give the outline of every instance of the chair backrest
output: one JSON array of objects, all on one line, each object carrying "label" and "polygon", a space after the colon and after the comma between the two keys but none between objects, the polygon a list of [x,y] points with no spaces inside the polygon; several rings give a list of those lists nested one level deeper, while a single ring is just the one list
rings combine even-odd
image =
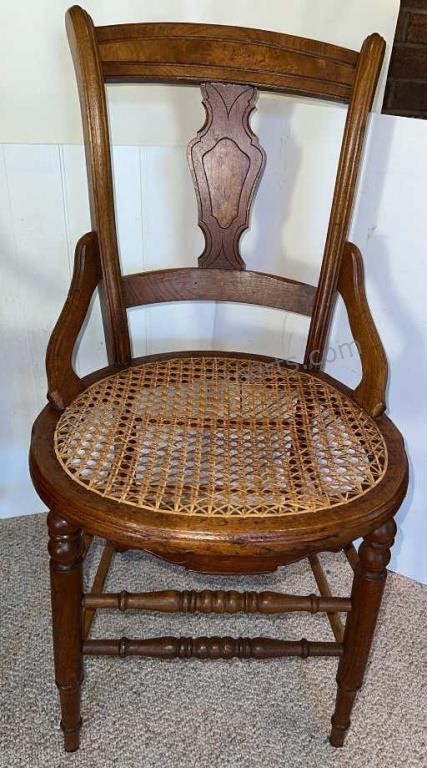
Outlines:
[{"label": "chair backrest", "polygon": [[[77,76],[84,131],[92,225],[98,236],[102,270],[101,299],[109,360],[111,364],[127,365],[131,357],[126,308],[161,301],[192,300],[218,300],[251,303],[293,311],[311,316],[305,359],[309,368],[320,366],[331,316],[344,244],[346,240],[368,114],[371,108],[385,48],[384,40],[376,33],[365,39],[360,53],[323,42],[273,32],[221,25],[161,23],[129,24],[95,27],[89,15],[76,5],[66,13],[67,30]],[[188,159],[198,201],[199,223],[205,237],[205,248],[197,267],[121,276],[117,242],[105,82],[157,82],[201,85],[207,116],[205,124],[188,146]],[[347,103],[348,109],[318,287],[263,273],[246,271],[239,249],[240,234],[247,228],[251,204],[265,164],[265,155],[248,123],[257,99],[257,89],[288,93]]]}]

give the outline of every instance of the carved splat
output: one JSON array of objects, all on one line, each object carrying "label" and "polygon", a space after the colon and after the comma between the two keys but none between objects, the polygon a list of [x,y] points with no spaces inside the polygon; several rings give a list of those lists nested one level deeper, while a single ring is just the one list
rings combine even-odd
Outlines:
[{"label": "carved splat", "polygon": [[200,268],[246,269],[239,251],[239,243],[242,233],[248,228],[250,208],[265,165],[265,154],[249,124],[249,118],[257,99],[257,90],[253,86],[218,83],[205,83],[201,86],[207,117],[205,124],[188,147],[188,159],[198,201],[199,225],[205,235],[205,248],[199,259]]}]

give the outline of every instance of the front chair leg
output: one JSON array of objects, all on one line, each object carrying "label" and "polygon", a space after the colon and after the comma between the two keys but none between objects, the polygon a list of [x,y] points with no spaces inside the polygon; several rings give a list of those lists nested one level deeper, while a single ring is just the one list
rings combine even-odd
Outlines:
[{"label": "front chair leg", "polygon": [[84,541],[82,531],[50,511],[48,516],[51,589],[54,658],[56,683],[59,690],[62,717],[61,726],[64,733],[64,744],[66,751],[76,751],[79,746],[79,733],[81,724],[80,713],[80,688],[83,675],[82,652],[82,564],[84,552]]},{"label": "front chair leg", "polygon": [[362,683],[373,637],[387,574],[386,567],[390,559],[390,549],[393,543],[397,525],[392,518],[383,525],[365,538],[359,549],[359,561],[354,577],[351,597],[352,609],[347,619],[344,637],[344,652],[339,664],[337,675],[337,693],[335,710],[332,720],[332,727],[330,742],[335,747],[343,746],[346,733],[350,725],[350,716],[356,694]]}]

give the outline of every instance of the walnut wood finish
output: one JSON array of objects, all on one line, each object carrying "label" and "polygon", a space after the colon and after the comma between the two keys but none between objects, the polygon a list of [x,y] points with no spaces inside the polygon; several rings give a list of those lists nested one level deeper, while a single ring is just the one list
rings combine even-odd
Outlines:
[{"label": "walnut wood finish", "polygon": [[[377,34],[367,38],[360,53],[321,42],[260,30],[197,24],[138,24],[95,27],[88,14],[76,5],[67,12],[67,29],[78,81],[85,140],[93,231],[79,241],[70,292],[46,353],[50,401],[34,423],[29,463],[34,485],[49,509],[54,654],[66,750],[78,749],[83,654],[209,659],[341,656],[331,742],[339,747],[343,742],[355,693],[361,684],[378,611],[395,526],[393,520],[407,489],[407,461],[400,433],[383,413],[386,370],[383,352],[366,302],[360,253],[346,238],[366,123],[383,56],[384,42]],[[365,494],[349,502],[305,514],[226,518],[167,514],[105,498],[75,482],[62,468],[55,451],[55,429],[62,410],[90,385],[122,368],[144,362],[131,359],[126,307],[182,299],[239,301],[280,308],[312,316],[304,369],[357,402],[373,416],[386,444],[387,464],[383,477]],[[105,86],[112,81],[202,84],[208,115],[207,123],[189,147],[201,218],[208,244],[201,263],[210,269],[167,270],[121,277],[118,255]],[[263,153],[248,125],[258,89],[286,92],[346,102],[349,106],[320,278],[318,288],[271,275],[242,271],[237,239],[247,224],[250,205],[264,162]],[[174,638],[93,640],[87,638],[95,609],[109,607],[173,611],[232,612],[326,611],[337,639],[342,638],[336,612],[348,612],[343,642],[322,643],[263,638]],[[309,556],[320,591],[320,597],[209,591],[101,594],[113,550],[139,549],[202,573],[235,574],[263,573]],[[363,379],[354,392],[319,370],[337,286],[342,294],[362,356]],[[110,365],[79,380],[72,368],[73,351],[93,294],[98,283]],[[351,598],[332,598],[316,553],[344,549],[355,573]],[[82,560],[91,536],[100,536],[108,541],[91,594],[82,592]],[[177,352],[143,358],[147,361],[190,355]],[[364,536],[359,559],[350,542]],[[225,354],[200,351],[190,356]],[[295,461],[305,446],[295,450]]]},{"label": "walnut wood finish", "polygon": [[89,551],[93,541],[94,536],[86,532],[83,533],[84,545],[84,556],[85,558]]},{"label": "walnut wood finish", "polygon": [[104,77],[107,82],[167,82],[193,84],[212,81],[235,84],[249,84],[260,89],[294,93],[328,100],[349,102],[358,56],[357,52],[319,41],[268,31],[220,25],[177,23],[151,23],[147,24],[124,24],[95,28]]},{"label": "walnut wood finish", "polygon": [[358,565],[359,559],[357,551],[353,543],[349,543],[351,544],[346,545],[343,550],[346,557],[354,573]]},{"label": "walnut wood finish", "polygon": [[[317,555],[314,553],[309,556],[309,562],[319,590],[324,599],[332,598],[331,591],[327,579]],[[327,615],[333,633],[337,642],[342,643],[344,635],[344,629],[340,617],[336,613],[328,610]]]},{"label": "walnut wood finish", "polygon": [[289,657],[296,657],[307,658],[311,656],[341,656],[343,651],[341,644],[330,642],[311,642],[304,639],[300,641],[284,641],[262,637],[251,638],[213,637],[201,637],[197,638],[183,637],[162,637],[143,640],[134,640],[123,637],[117,640],[111,639],[87,640],[83,643],[83,653],[87,655],[128,656],[140,656],[163,659],[187,659],[194,658],[202,660],[229,660],[233,658],[262,660],[267,659]]},{"label": "walnut wood finish", "polygon": [[306,315],[311,315],[316,290],[313,286],[277,276],[259,272],[213,269],[206,272],[197,268],[179,268],[173,269],[143,272],[122,277],[125,306],[131,307],[154,303],[185,300],[226,301],[266,306]]},{"label": "walnut wood finish", "polygon": [[[102,590],[108,573],[115,550],[113,546],[110,542],[106,542],[103,550],[96,574],[92,588],[92,593],[96,594]],[[88,637],[95,616],[96,606],[90,605],[90,595],[81,601],[84,608],[83,635],[84,639]],[[89,604],[87,601],[89,598]]]},{"label": "walnut wood finish", "polygon": [[242,234],[248,228],[250,208],[265,165],[265,154],[249,124],[250,115],[255,108],[257,93],[255,87],[221,83],[205,83],[201,86],[206,116],[205,124],[188,147],[187,155],[198,202],[199,224],[205,238],[205,248],[199,259],[199,266],[207,268],[244,269],[245,265],[239,252],[239,242]]},{"label": "walnut wood finish", "polygon": [[343,746],[345,736],[350,724],[350,716],[356,694],[362,683],[373,637],[387,574],[386,567],[390,559],[390,549],[393,543],[396,530],[396,523],[392,519],[364,538],[359,551],[359,563],[356,570],[351,596],[352,612],[347,619],[344,638],[344,653],[338,669],[337,678],[338,687],[335,711],[332,718],[331,745],[338,747]]},{"label": "walnut wood finish", "polygon": [[[304,363],[310,368],[320,368],[333,305],[343,249],[348,227],[367,119],[383,59],[384,41],[377,33],[366,39],[360,53],[301,38],[241,28],[214,25],[176,24],[120,25],[96,28],[86,12],[75,5],[67,14],[67,27],[77,74],[85,133],[93,226],[98,233],[103,275],[101,299],[104,314],[110,362],[120,365],[129,363],[130,348],[119,267],[113,204],[109,139],[103,80],[116,79],[120,81],[149,80],[188,81],[184,70],[192,69],[188,82],[207,83],[201,87],[212,93],[211,82],[223,83],[223,89],[235,88],[236,79],[252,87],[261,86],[254,75],[268,63],[272,73],[264,87],[327,97],[332,84],[346,87],[346,94],[331,96],[349,102],[349,106],[319,284],[317,290]],[[222,156],[220,151],[212,167],[211,179],[219,177]],[[280,87],[275,72],[286,78]],[[220,76],[213,75],[213,69],[225,68]],[[306,90],[300,88],[296,81],[303,78]],[[207,200],[208,183],[203,192],[203,199]],[[239,259],[234,248],[233,262]],[[220,265],[229,264],[225,256]],[[212,123],[218,118],[212,111]],[[236,43],[242,53],[237,56]],[[248,78],[242,79],[244,69]],[[223,130],[220,138],[226,140]]]},{"label": "walnut wood finish", "polygon": [[102,271],[102,281],[100,285],[101,304],[109,363],[119,365],[129,363],[131,356],[127,319],[122,294],[114,205],[111,159],[108,121],[104,82],[93,22],[89,15],[78,6],[74,6],[66,13],[66,27],[74,64],[79,91],[85,146],[92,228],[97,233]]},{"label": "walnut wood finish", "polygon": [[64,743],[66,751],[78,750],[81,721],[80,714],[80,688],[83,677],[81,637],[82,638],[81,610],[82,592],[82,565],[84,549],[84,543],[82,531],[51,512],[48,517],[52,612],[54,654],[56,682],[60,697],[62,714],[61,727],[64,733]]},{"label": "walnut wood finish", "polygon": [[366,38],[359,55],[351,100],[347,114],[329,223],[317,293],[306,346],[305,363],[309,368],[317,368],[321,366],[334,303],[336,288],[340,271],[344,245],[347,235],[353,203],[368,116],[372,103],[384,55],[385,42],[377,33]]},{"label": "walnut wood finish", "polygon": [[75,345],[87,313],[94,292],[100,279],[99,254],[96,234],[92,232],[83,236],[77,243],[75,254],[74,269],[68,296],[59,318],[50,338],[46,356],[46,364],[48,383],[48,401],[59,410],[63,410],[83,389],[82,381],[75,372],[73,366],[73,356]]},{"label": "walnut wood finish", "polygon": [[96,594],[93,589],[90,594],[83,597],[83,605],[85,609],[116,608],[122,611],[138,609],[149,611],[195,613],[236,613],[240,612],[270,614],[298,611],[306,611],[314,614],[322,611],[333,612],[350,612],[352,602],[346,598],[326,598],[313,594],[306,596],[287,595],[273,592],[254,592],[218,591],[205,590],[200,592],[172,590],[142,593],[131,593],[125,592]]},{"label": "walnut wood finish", "polygon": [[388,365],[383,346],[370,312],[365,292],[363,262],[362,256],[357,246],[348,242],[344,248],[343,259],[338,284],[338,289],[343,298],[348,314],[350,326],[354,339],[358,345],[361,358],[362,372],[362,379],[355,391],[355,398],[372,416],[379,416],[386,408],[385,396],[388,376]]}]

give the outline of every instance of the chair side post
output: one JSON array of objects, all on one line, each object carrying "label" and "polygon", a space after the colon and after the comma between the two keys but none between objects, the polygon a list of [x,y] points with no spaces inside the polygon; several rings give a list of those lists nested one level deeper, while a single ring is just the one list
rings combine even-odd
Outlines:
[{"label": "chair side post", "polygon": [[328,229],[319,281],[307,341],[304,364],[311,369],[317,369],[321,367],[334,304],[343,251],[348,232],[367,123],[384,55],[385,42],[381,36],[375,33],[366,38],[360,51],[351,98],[348,110],[341,149]]},{"label": "chair side post", "polygon": [[79,6],[74,6],[66,13],[66,27],[77,79],[82,117],[86,157],[92,227],[98,237],[102,275],[100,287],[101,304],[109,363],[115,365],[125,365],[130,362],[131,354],[127,318],[123,298],[115,218],[110,143],[105,88],[92,18]]}]

